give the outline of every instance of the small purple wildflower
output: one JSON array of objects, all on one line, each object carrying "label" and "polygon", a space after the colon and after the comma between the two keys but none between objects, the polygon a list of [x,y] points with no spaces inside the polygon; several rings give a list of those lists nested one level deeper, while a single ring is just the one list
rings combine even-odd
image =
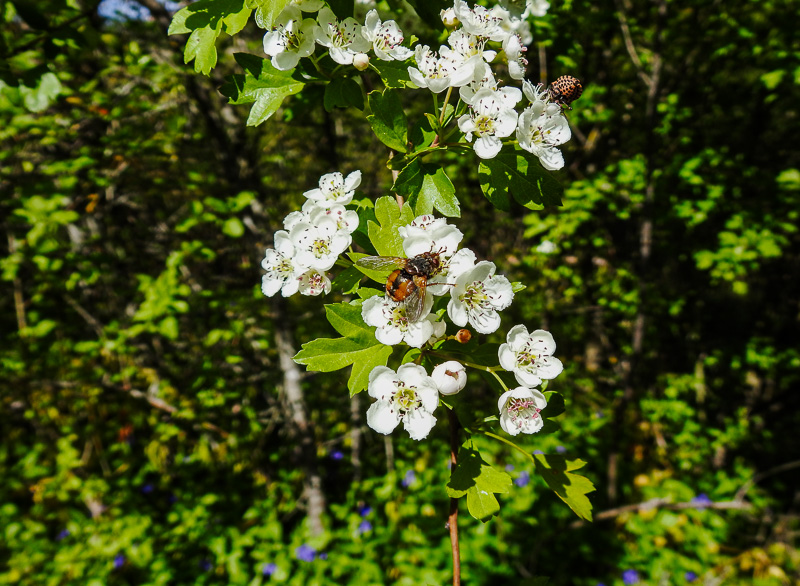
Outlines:
[{"label": "small purple wildflower", "polygon": [[358,528],[358,532],[359,534],[363,534],[372,531],[373,527],[371,523],[367,520],[363,520],[360,524]]},{"label": "small purple wildflower", "polygon": [[116,569],[120,569],[125,563],[126,559],[124,555],[123,554],[119,554],[114,558],[113,563],[113,568]]},{"label": "small purple wildflower", "polygon": [[330,453],[330,457],[334,460],[338,461],[343,459],[344,458],[344,454],[341,450],[336,450]]},{"label": "small purple wildflower", "polygon": [[689,582],[693,582],[697,580],[698,576],[695,572],[691,571],[687,571],[684,576],[686,581]]},{"label": "small purple wildflower", "polygon": [[408,470],[405,475],[401,483],[403,487],[409,487],[412,483],[416,481],[416,476],[413,470]]},{"label": "small purple wildflower", "polygon": [[271,576],[276,572],[278,568],[275,563],[267,563],[262,566],[262,576]]},{"label": "small purple wildflower", "polygon": [[170,494],[168,498],[168,503],[170,504],[174,504],[179,500],[177,496],[174,494]]},{"label": "small purple wildflower", "polygon": [[514,466],[511,464],[509,464],[505,466],[505,470],[509,472],[514,470]]},{"label": "small purple wildflower", "polygon": [[318,555],[318,558],[323,561],[328,559],[328,554],[324,552]]},{"label": "small purple wildflower", "polygon": [[567,450],[566,446],[560,445],[555,448],[557,453],[561,454],[565,453]]},{"label": "small purple wildflower", "polygon": [[545,453],[541,450],[536,450],[532,452],[534,453],[532,454],[537,455],[542,455]]},{"label": "small purple wildflower", "polygon": [[624,584],[629,586],[635,584],[639,583],[639,575],[637,571],[632,569],[628,569],[623,572],[622,577]]},{"label": "small purple wildflower", "polygon": [[212,569],[212,565],[210,561],[206,559],[204,559],[199,562],[199,565],[202,571],[206,572]]},{"label": "small purple wildflower", "polygon": [[147,483],[141,487],[141,492],[144,494],[151,494],[154,490],[154,485],[151,483]]},{"label": "small purple wildflower", "polygon": [[58,542],[64,539],[70,535],[70,531],[66,529],[63,529],[63,530],[59,532],[55,538]]},{"label": "small purple wildflower", "polygon": [[358,508],[358,513],[359,513],[361,517],[365,517],[369,515],[372,511],[372,508],[368,505],[364,505]]},{"label": "small purple wildflower", "polygon": [[308,562],[312,562],[315,558],[317,553],[315,549],[307,544],[304,544],[295,549],[295,554],[297,559],[303,561]]},{"label": "small purple wildflower", "polygon": [[519,476],[512,482],[518,487],[524,487],[528,485],[530,481],[530,474],[526,471],[522,471]]},{"label": "small purple wildflower", "polygon": [[705,493],[701,493],[689,501],[697,506],[697,508],[704,508],[709,505],[713,503],[713,502]]}]

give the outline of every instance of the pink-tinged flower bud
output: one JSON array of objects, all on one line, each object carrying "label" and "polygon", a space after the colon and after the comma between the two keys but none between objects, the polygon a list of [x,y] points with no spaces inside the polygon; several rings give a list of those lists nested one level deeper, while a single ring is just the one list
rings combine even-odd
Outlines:
[{"label": "pink-tinged flower bud", "polygon": [[457,393],[464,388],[467,378],[464,365],[456,361],[449,361],[435,367],[431,376],[441,395],[452,395]]},{"label": "pink-tinged flower bud", "polygon": [[370,60],[368,55],[364,53],[357,53],[353,59],[353,64],[356,69],[360,71],[364,71],[368,68]]}]

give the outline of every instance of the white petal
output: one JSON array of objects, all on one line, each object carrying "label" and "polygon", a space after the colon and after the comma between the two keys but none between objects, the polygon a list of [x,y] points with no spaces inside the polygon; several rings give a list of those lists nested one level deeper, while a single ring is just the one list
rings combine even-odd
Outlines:
[{"label": "white petal", "polygon": [[539,366],[538,373],[541,378],[550,380],[556,378],[563,370],[563,365],[559,359],[551,356],[549,356],[538,361]]},{"label": "white petal", "polygon": [[[526,326],[520,324],[515,326],[508,332],[506,340],[511,349],[515,351],[519,351],[527,344],[530,339]],[[544,330],[536,330],[540,332]]]},{"label": "white petal", "polygon": [[475,314],[470,316],[470,322],[478,333],[487,334],[495,332],[499,327],[501,323],[501,319],[496,311],[488,311]]},{"label": "white petal", "polygon": [[433,415],[422,409],[417,409],[406,413],[403,419],[404,425],[404,429],[408,432],[411,439],[418,440],[426,438],[436,423],[436,419]]},{"label": "white petal", "polygon": [[265,295],[270,297],[276,294],[282,288],[283,284],[283,279],[270,278],[266,275],[262,275],[262,293]]},{"label": "white petal", "polygon": [[376,339],[383,344],[389,346],[400,344],[404,339],[404,332],[398,328],[391,325],[384,325],[377,328],[375,332]]},{"label": "white petal", "polygon": [[499,363],[501,367],[510,372],[514,371],[517,367],[516,356],[508,342],[500,345],[498,352]]},{"label": "white petal", "polygon": [[468,314],[465,305],[453,297],[448,303],[447,310],[449,316],[455,325],[462,327],[467,325],[468,321]]},{"label": "white petal", "polygon": [[398,425],[401,418],[398,412],[391,411],[390,403],[385,401],[378,401],[370,406],[366,415],[368,426],[377,432],[387,435],[391,433]]}]

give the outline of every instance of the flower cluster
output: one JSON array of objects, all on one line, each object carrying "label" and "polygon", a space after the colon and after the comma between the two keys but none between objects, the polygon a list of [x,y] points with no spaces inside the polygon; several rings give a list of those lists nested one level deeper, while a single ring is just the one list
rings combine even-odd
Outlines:
[{"label": "flower cluster", "polygon": [[269,297],[280,291],[284,297],[298,293],[314,296],[330,292],[331,283],[326,273],[352,242],[352,234],[358,226],[359,220],[357,213],[344,207],[352,201],[355,190],[361,183],[361,171],[355,171],[344,177],[339,171],[321,176],[318,188],[305,192],[307,200],[301,210],[290,213],[284,220],[284,229],[274,233],[274,247],[267,250],[261,266],[267,272],[262,278],[262,292]]},{"label": "flower cluster", "polygon": [[508,332],[506,342],[499,347],[498,354],[500,365],[506,370],[513,373],[521,386],[507,391],[498,399],[498,408],[500,412],[500,422],[502,429],[511,435],[535,433],[542,429],[544,423],[540,413],[547,404],[544,394],[533,387],[540,385],[544,379],[553,379],[563,371],[563,366],[560,360],[552,356],[556,347],[552,334],[544,330],[536,330],[529,335],[525,325],[516,325]]},{"label": "flower cluster", "polygon": [[[339,20],[329,7],[323,5],[321,0],[288,3],[276,20],[274,29],[265,34],[263,42],[265,53],[270,56],[273,67],[279,70],[290,70],[297,66],[300,58],[311,56],[317,44],[326,48],[332,60],[341,65],[354,65],[362,71],[369,63],[368,51],[373,50],[376,58],[386,61],[397,60],[404,61],[412,55],[410,48],[402,46],[404,38],[402,32],[394,20],[382,22],[376,10],[370,10],[363,26],[351,17]],[[304,18],[302,13],[319,11],[316,19]]]},{"label": "flower cluster", "polygon": [[[544,0],[506,1],[491,8],[478,5],[471,7],[463,0],[455,0],[452,7],[441,12],[442,21],[451,29],[446,43],[436,51],[427,45],[418,45],[413,49],[403,45],[403,32],[394,20],[382,22],[375,9],[368,11],[363,25],[351,17],[340,20],[319,0],[295,0],[287,5],[276,20],[274,29],[264,36],[264,50],[277,70],[289,70],[295,68],[301,58],[312,57],[317,45],[325,47],[331,59],[341,65],[352,65],[361,71],[369,67],[369,52],[384,61],[405,61],[413,57],[415,66],[408,66],[408,76],[415,86],[437,93],[458,87],[460,99],[468,108],[457,120],[458,128],[473,145],[476,155],[483,159],[493,158],[501,151],[504,140],[515,134],[516,144],[539,158],[546,169],[553,170],[563,167],[564,161],[557,147],[569,140],[571,134],[560,105],[552,102],[548,91],[523,81],[523,90],[530,104],[519,114],[515,108],[522,100],[522,91],[516,87],[499,85],[489,65],[501,56],[513,81],[525,80],[527,46],[533,40],[528,17],[544,15],[550,5]],[[304,12],[318,12],[316,19],[303,17]],[[486,47],[490,42],[502,52]]]},{"label": "flower cluster", "polygon": [[[510,77],[515,80],[523,80],[526,72],[526,45],[532,41],[528,16],[542,16],[550,5],[546,2],[528,0],[521,11],[510,2],[489,9],[478,4],[471,8],[462,0],[455,0],[453,7],[441,12],[444,24],[456,27],[450,33],[446,45],[442,45],[437,53],[425,45],[416,47],[414,56],[417,67],[408,67],[409,75],[414,84],[437,93],[449,88],[459,88],[459,97],[469,110],[458,118],[458,128],[472,144],[476,155],[483,159],[493,158],[501,151],[504,140],[514,134],[520,147],[537,156],[545,168],[553,171],[564,166],[563,158],[556,147],[568,141],[571,134],[560,105],[552,102],[549,92],[524,80],[522,91],[514,86],[499,86],[489,65],[499,54],[487,48],[487,43],[499,43]],[[515,109],[522,99],[523,91],[531,104],[520,113]]]},{"label": "flower cluster", "polygon": [[457,249],[464,235],[456,228],[447,224],[447,220],[429,215],[418,216],[410,225],[399,228],[405,254],[410,258],[428,252],[434,252],[438,257],[441,266],[437,273],[428,280],[421,319],[411,322],[406,316],[406,307],[404,302],[395,301],[388,297],[376,296],[366,299],[362,306],[362,317],[367,324],[376,327],[376,337],[382,344],[393,345],[403,342],[413,347],[420,348],[426,343],[433,343],[444,335],[445,325],[430,313],[433,303],[433,297],[451,293],[446,312],[453,323],[462,327],[468,324],[480,333],[488,334],[496,331],[500,324],[499,312],[510,305],[514,295],[511,283],[505,276],[495,274],[496,270],[494,263],[487,261],[476,262],[476,255],[468,249]]}]

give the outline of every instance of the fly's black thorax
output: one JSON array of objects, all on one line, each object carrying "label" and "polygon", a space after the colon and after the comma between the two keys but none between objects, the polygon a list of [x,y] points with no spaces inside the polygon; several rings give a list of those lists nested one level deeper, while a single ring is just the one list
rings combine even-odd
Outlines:
[{"label": "fly's black thorax", "polygon": [[412,275],[418,275],[431,276],[436,274],[440,267],[440,263],[438,255],[426,252],[419,255],[408,260],[405,271]]}]

